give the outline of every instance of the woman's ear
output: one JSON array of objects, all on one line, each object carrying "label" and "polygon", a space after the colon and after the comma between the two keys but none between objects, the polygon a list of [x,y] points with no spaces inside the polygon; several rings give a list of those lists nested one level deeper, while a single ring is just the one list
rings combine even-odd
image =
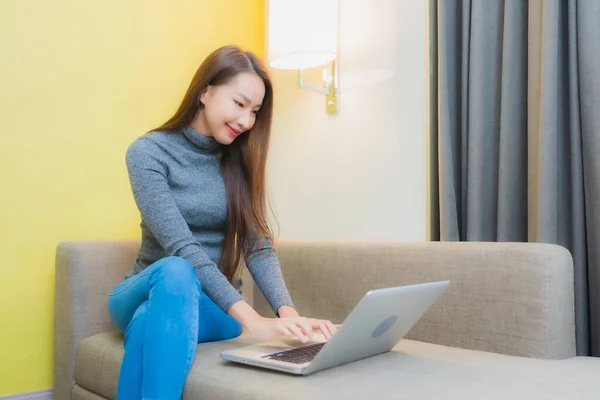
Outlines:
[{"label": "woman's ear", "polygon": [[209,91],[210,91],[211,87],[210,85],[209,85],[200,92],[199,101],[200,103],[205,104],[205,101]]}]

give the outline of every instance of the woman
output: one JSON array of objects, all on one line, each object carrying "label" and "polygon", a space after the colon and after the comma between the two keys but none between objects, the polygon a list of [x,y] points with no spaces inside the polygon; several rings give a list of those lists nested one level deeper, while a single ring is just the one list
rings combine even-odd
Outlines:
[{"label": "woman", "polygon": [[[136,139],[128,148],[126,158],[133,195],[141,214],[142,245],[132,271],[114,289],[109,298],[109,313],[115,325],[125,336],[125,351],[118,384],[117,399],[179,399],[194,356],[197,343],[230,339],[240,335],[242,328],[254,336],[267,339],[279,334],[296,336],[304,342],[314,339],[313,329],[322,332],[328,340],[337,329],[330,321],[302,318],[296,311],[284,282],[276,255],[272,247],[272,235],[266,221],[265,169],[270,133],[273,103],[272,85],[263,66],[254,55],[233,46],[226,46],[211,53],[198,69],[180,106],[173,117],[160,127]],[[263,318],[243,299],[240,290],[239,268],[243,261],[279,318]]]}]

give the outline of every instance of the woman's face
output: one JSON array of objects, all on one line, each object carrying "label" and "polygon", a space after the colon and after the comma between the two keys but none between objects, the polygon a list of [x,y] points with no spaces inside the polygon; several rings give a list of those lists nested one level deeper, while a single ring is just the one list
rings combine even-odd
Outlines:
[{"label": "woman's face", "polygon": [[251,129],[255,122],[265,94],[265,86],[262,80],[256,75],[252,73],[240,73],[225,84],[217,86],[209,86],[199,99],[205,107],[199,115],[201,120],[199,125],[201,133],[213,137],[220,143],[226,145],[230,144],[241,134]]}]

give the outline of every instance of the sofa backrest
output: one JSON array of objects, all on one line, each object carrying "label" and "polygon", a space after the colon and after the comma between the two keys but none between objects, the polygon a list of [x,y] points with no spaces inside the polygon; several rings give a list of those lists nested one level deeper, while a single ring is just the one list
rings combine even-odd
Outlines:
[{"label": "sofa backrest", "polygon": [[[275,244],[286,282],[293,300],[301,315],[324,318],[340,323],[369,289],[441,280],[451,280],[450,287],[423,316],[408,334],[406,338],[456,347],[529,357],[562,358],[575,356],[574,292],[572,258],[564,247],[546,244],[521,243],[437,242],[407,243],[322,243],[283,241]],[[258,288],[254,288],[254,307],[264,316],[274,315]]]}]

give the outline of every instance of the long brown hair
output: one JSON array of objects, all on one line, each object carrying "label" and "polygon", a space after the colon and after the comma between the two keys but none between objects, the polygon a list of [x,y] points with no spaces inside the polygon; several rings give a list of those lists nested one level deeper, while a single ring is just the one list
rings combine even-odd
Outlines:
[{"label": "long brown hair", "polygon": [[267,222],[266,173],[266,161],[270,138],[273,103],[273,93],[271,81],[262,62],[252,53],[243,50],[236,46],[224,46],[212,52],[202,63],[196,72],[180,105],[174,116],[155,130],[170,131],[177,130],[191,123],[203,105],[200,101],[200,96],[207,87],[225,84],[240,73],[247,72],[256,74],[264,83],[265,93],[262,105],[251,130],[241,135],[230,145],[222,146],[221,169],[226,189],[228,218],[220,262],[222,268],[227,279],[232,282],[238,272],[242,259],[246,261],[248,250],[253,246],[260,246],[263,239],[273,240],[273,234]]}]

